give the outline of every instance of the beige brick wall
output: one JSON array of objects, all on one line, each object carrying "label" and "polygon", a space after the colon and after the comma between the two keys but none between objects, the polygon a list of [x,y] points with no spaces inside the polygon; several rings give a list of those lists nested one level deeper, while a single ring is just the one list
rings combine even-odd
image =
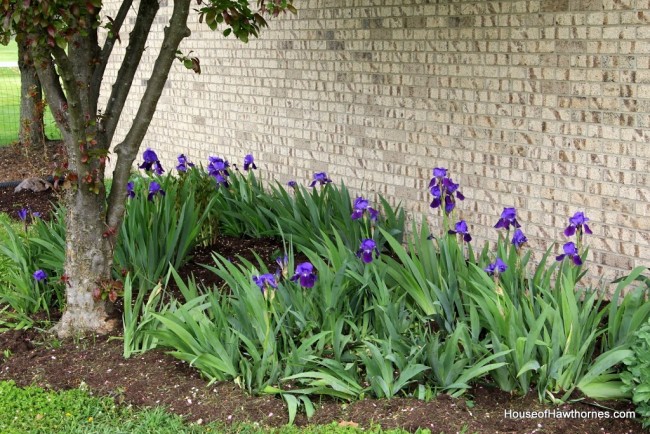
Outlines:
[{"label": "beige brick wall", "polygon": [[[261,165],[260,175],[285,182],[291,178],[306,183],[315,171],[327,171],[331,178],[369,196],[375,191],[403,204],[413,217],[427,216],[435,227],[438,223],[427,189],[432,167],[447,166],[467,198],[459,207],[477,241],[496,239],[495,223],[504,206],[516,206],[531,246],[541,250],[554,241],[566,241],[561,232],[574,211],[583,210],[590,219],[594,235],[589,237],[591,270],[609,279],[638,265],[650,265],[650,0],[454,1],[297,0],[298,15],[272,19],[260,38],[246,45],[208,30],[191,15],[192,35],[181,47],[200,56],[203,73],[197,76],[175,64],[144,145],[156,149],[169,169],[181,151],[197,162],[216,154],[238,163],[250,151]],[[148,68],[141,68],[117,138],[124,136],[144,88]],[[151,35],[143,64],[151,65],[163,35],[159,30]],[[106,80],[114,78],[124,44],[116,52]],[[163,8],[157,30],[161,29],[171,9]],[[128,29],[121,34],[126,43]]]}]

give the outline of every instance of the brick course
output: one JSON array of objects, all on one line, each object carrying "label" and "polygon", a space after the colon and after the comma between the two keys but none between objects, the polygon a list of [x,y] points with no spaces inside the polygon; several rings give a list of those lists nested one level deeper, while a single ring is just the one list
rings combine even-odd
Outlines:
[{"label": "brick course", "polygon": [[[650,265],[650,0],[548,0],[544,1],[306,0],[296,2],[299,14],[272,19],[260,38],[245,45],[199,25],[196,14],[190,16],[192,36],[181,45],[184,52],[193,51],[201,58],[202,75],[196,75],[175,64],[144,145],[156,149],[168,169],[175,165],[175,156],[182,152],[194,161],[205,161],[208,155],[220,155],[237,162],[251,151],[260,165],[260,176],[285,182],[292,179],[307,183],[314,171],[327,171],[331,178],[367,195],[382,193],[392,204],[401,201],[413,219],[427,218],[435,228],[440,221],[428,205],[430,197],[426,190],[432,167],[447,166],[467,197],[460,210],[478,242],[497,238],[492,227],[504,206],[517,206],[530,245],[541,252],[553,241],[565,242],[561,232],[569,216],[581,209],[591,218],[590,257],[594,270],[611,279],[637,265]],[[116,139],[125,135],[142,93],[171,8],[163,7],[148,46]],[[107,82],[114,78],[129,35],[126,28],[107,72]],[[107,14],[115,5],[107,2]]]}]

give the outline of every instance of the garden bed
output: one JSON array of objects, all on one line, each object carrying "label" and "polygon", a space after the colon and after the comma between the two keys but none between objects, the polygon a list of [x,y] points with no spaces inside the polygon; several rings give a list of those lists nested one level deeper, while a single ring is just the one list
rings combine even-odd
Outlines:
[{"label": "garden bed", "polygon": [[[84,383],[95,393],[114,397],[117,402],[142,406],[165,406],[172,412],[186,416],[188,421],[257,422],[263,425],[278,426],[285,424],[288,416],[284,402],[278,398],[249,396],[231,382],[218,382],[209,387],[192,368],[159,350],[153,351],[127,359],[122,358],[122,341],[90,336],[74,341],[59,342],[34,331],[13,331],[0,334],[0,349],[11,349],[12,353],[8,360],[0,364],[0,380],[15,380],[19,386],[36,385],[57,390],[76,388]],[[524,397],[512,396],[488,385],[473,388],[470,393],[458,400],[443,394],[428,402],[409,398],[397,398],[390,400],[366,399],[348,404],[338,403],[328,399],[316,404],[317,410],[310,423],[323,424],[334,422],[347,422],[364,427],[379,423],[384,428],[403,428],[414,432],[418,428],[429,428],[434,433],[442,432],[453,433],[467,426],[467,432],[489,433],[631,433],[640,431],[640,425],[630,420],[586,419],[582,418],[510,419],[504,417],[504,411],[560,410],[565,411],[603,411],[603,406],[621,411],[634,409],[623,402],[591,404],[587,401],[555,407],[540,404],[533,392]],[[296,424],[301,426],[307,423],[305,416],[300,413],[296,418]]]},{"label": "garden bed", "polygon": [[[127,268],[140,280],[124,281],[124,307],[134,306],[135,314],[125,309],[124,334],[109,338],[94,336],[59,341],[36,330],[51,328],[59,314],[34,322],[35,329],[0,333],[0,380],[14,380],[21,386],[34,384],[56,390],[87,386],[95,393],[110,396],[120,403],[148,406],[161,405],[191,421],[254,422],[268,426],[281,426],[291,418],[285,401],[273,389],[282,382],[284,398],[310,394],[315,411],[309,422],[303,410],[295,418],[296,425],[338,423],[366,428],[377,423],[384,428],[429,429],[433,432],[530,432],[621,433],[638,432],[641,425],[631,419],[595,418],[594,412],[635,410],[629,401],[604,402],[584,399],[575,385],[586,373],[560,384],[558,378],[549,376],[543,393],[568,402],[557,406],[541,404],[534,380],[525,380],[512,368],[492,377],[473,370],[507,354],[493,345],[498,338],[521,351],[520,342],[510,341],[514,325],[527,346],[541,346],[527,337],[541,335],[549,349],[577,353],[583,331],[576,312],[589,313],[589,324],[600,330],[607,324],[598,322],[599,307],[575,298],[572,285],[551,288],[549,270],[535,274],[536,286],[505,271],[505,263],[492,262],[486,250],[477,258],[451,236],[431,237],[426,230],[413,234],[417,248],[406,250],[402,247],[403,216],[383,202],[383,213],[376,229],[369,203],[358,197],[353,204],[345,187],[329,186],[318,189],[275,190],[267,197],[253,175],[231,177],[232,186],[215,186],[209,178],[195,171],[176,179],[135,177],[123,231],[134,236],[116,249],[116,273]],[[55,291],[62,291],[62,216],[49,225],[36,221],[32,231],[45,240],[20,253],[29,260],[23,274],[29,285],[52,285]],[[206,225],[210,245],[183,251],[180,244],[173,249],[191,257],[187,262],[167,259],[164,240],[177,230],[158,216],[185,215],[184,224],[188,231],[204,221],[192,206],[218,198],[219,218]],[[331,381],[313,393],[294,390],[306,384],[296,381],[314,359],[322,367],[341,362],[335,383],[363,364],[363,375],[338,388]],[[179,277],[168,286],[165,297],[144,308],[136,296],[158,297],[158,290],[146,294],[168,274],[146,265],[154,253],[158,264],[176,261]],[[177,347],[169,324],[187,313],[195,319],[178,323],[200,338],[190,349]],[[414,361],[427,347],[426,370],[442,370],[422,381],[407,381],[394,390],[393,384],[423,366]],[[265,371],[256,371],[260,348],[271,363],[294,369],[267,383]],[[50,257],[46,284],[32,274],[43,253],[37,247],[55,245],[60,255]],[[441,311],[430,302],[426,281],[448,290],[447,310]],[[218,381],[208,387],[198,370],[179,359],[190,360],[212,378],[235,378],[258,395],[247,394],[232,381]],[[614,352],[617,340],[626,339],[625,329],[613,322],[607,336],[612,358],[628,352]],[[517,270],[520,244],[507,247],[508,235],[497,250]],[[540,371],[536,355],[521,352],[523,373]],[[510,418],[507,412],[564,412],[558,417]],[[162,346],[140,354],[138,348],[155,348],[147,336],[163,329],[153,323],[165,320],[166,332],[157,334]],[[285,244],[278,235],[291,234],[301,253],[286,250],[289,260],[281,261]],[[17,206],[37,211],[37,202],[22,205],[15,197],[6,200],[15,219]],[[159,180],[167,195],[145,197],[148,188]],[[362,318],[359,328],[330,320],[334,311],[349,323]],[[222,357],[225,363],[205,364],[204,353]],[[224,341],[232,346],[226,355],[211,343]],[[392,363],[378,375],[370,371],[390,359]],[[378,377],[392,384],[387,392],[378,389]],[[455,225],[456,232],[469,242],[466,226]],[[196,182],[201,193],[183,190],[189,181]],[[574,269],[564,260],[561,271],[571,278]],[[11,239],[20,240],[26,233],[19,224]],[[183,285],[192,274],[202,289]],[[596,357],[585,356],[584,366],[592,366],[600,350],[594,347]],[[522,315],[520,306],[530,310],[544,306],[542,318],[531,310]],[[309,259],[319,280],[302,268]],[[229,357],[239,354],[236,368],[228,370]],[[630,298],[623,304],[631,313],[638,302]],[[468,285],[460,286],[455,270],[462,271]],[[366,238],[357,252],[359,240],[373,234],[378,248]],[[164,345],[176,348],[176,357],[165,354]],[[480,343],[480,355],[472,354],[473,342]],[[486,322],[500,335],[488,336]],[[408,356],[412,368],[398,367]],[[391,326],[375,336],[368,334],[380,330],[386,322]],[[484,330],[477,329],[479,314],[483,316]],[[493,362],[485,372],[507,364]],[[331,398],[344,389],[343,401]],[[392,396],[392,399],[368,399],[372,396]],[[339,231],[329,239],[324,230]],[[604,360],[601,372],[614,363]],[[571,307],[573,318],[561,316]],[[549,290],[533,297],[530,291]],[[134,328],[140,319],[146,329]],[[56,297],[48,300],[56,310]],[[214,264],[213,252],[222,257]],[[126,350],[135,352],[125,360]],[[610,322],[618,318],[612,310]],[[202,327],[190,328],[199,320]],[[202,264],[215,266],[207,271]]]}]

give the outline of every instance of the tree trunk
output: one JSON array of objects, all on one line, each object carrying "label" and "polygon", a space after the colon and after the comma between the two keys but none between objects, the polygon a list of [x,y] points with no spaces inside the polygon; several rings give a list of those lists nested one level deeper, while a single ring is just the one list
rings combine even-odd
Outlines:
[{"label": "tree trunk", "polygon": [[[67,182],[71,188],[67,195],[65,280],[67,285],[65,313],[53,330],[60,337],[67,337],[86,332],[107,334],[113,331],[120,322],[110,318],[113,303],[103,300],[113,287],[111,276],[113,249],[125,210],[126,188],[132,165],[154,113],[172,64],[177,58],[177,52],[180,42],[191,33],[186,25],[191,0],[176,0],[169,25],[165,28],[163,41],[137,114],[126,137],[115,149],[117,157],[110,200],[107,206],[104,185],[105,160],[121,110],[125,102],[158,7],[157,0],[142,0],[130,39],[126,57],[110,96],[106,114],[95,124],[98,92],[91,84],[100,85],[102,80],[93,80],[95,65],[107,60],[99,58],[96,31],[75,35],[69,43],[67,52],[57,45],[47,48],[37,64],[39,77],[47,95],[49,105],[61,130],[68,156]],[[129,7],[124,7],[118,16],[123,20]]]},{"label": "tree trunk", "polygon": [[20,143],[30,151],[42,151],[45,143],[44,136],[43,109],[44,109],[42,89],[41,84],[30,56],[24,41],[18,43],[18,64],[21,76],[20,120],[20,128],[19,137]]},{"label": "tree trunk", "polygon": [[67,278],[66,299],[66,309],[60,321],[53,329],[60,337],[68,337],[75,334],[87,332],[106,334],[114,331],[118,324],[117,319],[110,319],[113,303],[95,298],[97,289],[107,288],[111,281],[112,247],[106,234],[103,219],[105,212],[105,193],[102,188],[99,194],[92,193],[84,186],[74,191],[70,191],[66,197],[68,209],[66,224],[68,228],[66,239],[66,253],[65,274]]}]

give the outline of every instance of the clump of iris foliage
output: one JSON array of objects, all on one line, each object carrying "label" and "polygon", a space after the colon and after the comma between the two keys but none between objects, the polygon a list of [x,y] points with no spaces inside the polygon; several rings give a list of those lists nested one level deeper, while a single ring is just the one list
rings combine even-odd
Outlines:
[{"label": "clump of iris foliage", "polygon": [[[429,187],[432,211],[440,216],[440,226],[432,233],[427,223],[413,224],[406,237],[403,210],[392,207],[382,198],[351,197],[346,187],[319,171],[304,186],[295,181],[265,185],[254,175],[257,165],[252,155],[246,155],[242,170],[220,157],[210,156],[206,169],[179,155],[176,177],[167,175],[153,150],[144,152],[143,174],[135,175],[127,190],[128,205],[115,256],[115,285],[97,295],[124,296],[124,357],[158,347],[191,364],[210,381],[231,380],[251,393],[279,395],[287,402],[291,421],[300,407],[311,416],[315,397],[328,396],[343,400],[410,396],[425,400],[443,392],[458,397],[479,382],[490,382],[502,390],[518,394],[536,393],[541,401],[564,402],[577,393],[596,399],[622,399],[646,396],[625,369],[639,366],[639,341],[650,316],[650,303],[646,303],[648,287],[643,285],[645,268],[639,267],[617,281],[608,304],[604,288],[586,288],[579,282],[584,276],[591,228],[584,213],[578,210],[568,221],[558,253],[553,245],[537,263],[532,263],[524,226],[511,206],[494,219],[499,241],[474,250],[469,222],[460,218],[462,204],[466,199],[446,168],[435,168]],[[215,252],[212,264],[205,265],[224,282],[220,287],[207,287],[180,278],[177,271],[197,244],[214,244],[219,234],[254,237],[281,236],[284,246],[271,268],[260,260],[233,262]],[[35,255],[33,265],[15,273],[32,287],[45,288],[60,271],[60,262],[47,269]],[[179,300],[165,292],[172,281],[181,292]],[[4,294],[2,300],[20,313],[19,306]],[[42,269],[48,278],[37,281],[36,268]],[[23,245],[42,244],[25,235]],[[5,248],[8,257],[18,248]]]}]

